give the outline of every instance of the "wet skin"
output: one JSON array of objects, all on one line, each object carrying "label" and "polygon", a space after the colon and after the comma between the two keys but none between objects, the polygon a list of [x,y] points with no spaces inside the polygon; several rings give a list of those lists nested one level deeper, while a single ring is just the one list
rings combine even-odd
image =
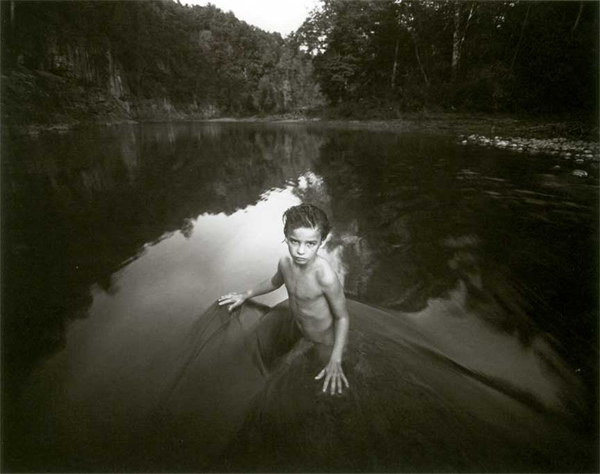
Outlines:
[{"label": "wet skin", "polygon": [[325,378],[323,390],[341,394],[343,386],[349,386],[341,366],[342,357],[346,341],[349,323],[344,293],[340,281],[327,260],[317,254],[322,242],[320,230],[308,227],[302,227],[291,230],[286,237],[289,255],[280,259],[277,271],[272,278],[261,283],[255,288],[244,293],[230,293],[219,298],[218,305],[229,305],[229,311],[242,304],[246,299],[270,292],[285,284],[288,293],[291,311],[305,338],[315,343],[332,347],[330,360],[326,367],[317,375],[317,379]]},{"label": "wet skin", "polygon": [[328,262],[316,254],[321,242],[318,232],[311,229],[294,229],[286,239],[290,256],[283,257],[279,264],[279,270],[288,291],[290,307],[298,325],[305,337],[314,342],[333,346],[334,340],[333,317],[319,278],[330,269]]}]

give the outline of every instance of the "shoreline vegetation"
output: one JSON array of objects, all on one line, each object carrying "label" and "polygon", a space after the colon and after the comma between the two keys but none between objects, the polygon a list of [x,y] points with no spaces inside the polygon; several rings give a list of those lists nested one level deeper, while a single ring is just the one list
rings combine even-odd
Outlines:
[{"label": "shoreline vegetation", "polygon": [[236,117],[230,116],[203,118],[179,116],[175,118],[168,116],[137,120],[126,117],[107,117],[81,121],[76,120],[51,123],[12,124],[4,118],[2,122],[2,129],[7,132],[22,135],[35,135],[46,132],[64,133],[70,130],[92,127],[152,123],[262,123],[279,124],[292,123],[321,124],[328,127],[358,128],[379,131],[412,132],[424,132],[454,135],[464,145],[496,146],[500,148],[508,148],[531,153],[546,152],[561,154],[567,158],[580,158],[574,155],[592,155],[598,162],[600,143],[600,137],[598,124],[585,119],[569,117],[522,117],[494,114],[450,112],[416,112],[396,114],[396,118],[370,118],[360,119],[339,117],[328,109],[304,114],[295,112],[279,114]]},{"label": "shoreline vegetation", "polygon": [[532,142],[525,145],[522,140],[557,139],[598,143],[598,5],[592,2],[447,2],[322,0],[296,31],[287,36],[263,31],[210,4],[206,6],[186,6],[174,0],[153,0],[145,2],[21,2],[13,0],[0,2],[2,47],[1,112],[3,131],[33,134],[103,124],[198,121],[283,122],[317,122],[331,126],[356,127],[378,130],[421,131],[480,137],[467,143],[532,150],[552,148]]},{"label": "shoreline vegetation", "polygon": [[204,118],[175,118],[169,117],[138,120],[126,118],[79,122],[12,126],[3,122],[3,132],[7,127],[11,133],[34,136],[43,133],[63,133],[81,128],[158,123],[222,123],[295,124],[388,132],[411,133],[435,133],[453,136],[457,144],[464,146],[491,147],[505,149],[528,156],[540,154],[561,159],[561,163],[554,166],[554,170],[570,169],[569,174],[580,179],[590,178],[596,184],[600,169],[600,143],[597,126],[587,121],[570,117],[521,117],[475,113],[429,113],[425,112],[405,113],[398,118],[357,120],[332,116],[327,110],[317,114],[306,114],[292,113],[264,116]]}]

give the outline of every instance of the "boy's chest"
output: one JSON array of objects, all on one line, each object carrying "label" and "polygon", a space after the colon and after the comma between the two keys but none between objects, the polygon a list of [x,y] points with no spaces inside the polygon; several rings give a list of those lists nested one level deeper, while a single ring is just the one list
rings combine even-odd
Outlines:
[{"label": "boy's chest", "polygon": [[291,271],[284,273],[284,281],[289,294],[291,296],[298,300],[307,301],[315,300],[323,295],[322,291],[318,284],[314,275],[299,275]]}]

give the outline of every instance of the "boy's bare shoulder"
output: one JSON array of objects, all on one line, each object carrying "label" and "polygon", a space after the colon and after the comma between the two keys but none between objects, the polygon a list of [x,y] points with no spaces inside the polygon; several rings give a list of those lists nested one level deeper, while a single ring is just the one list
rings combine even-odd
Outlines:
[{"label": "boy's bare shoulder", "polygon": [[280,271],[290,266],[291,262],[291,257],[286,255],[282,255],[279,260],[278,264],[278,268]]},{"label": "boy's bare shoulder", "polygon": [[325,258],[321,256],[318,256],[317,278],[320,284],[324,286],[330,286],[335,284],[339,281],[338,277],[336,273],[333,269],[329,261]]}]

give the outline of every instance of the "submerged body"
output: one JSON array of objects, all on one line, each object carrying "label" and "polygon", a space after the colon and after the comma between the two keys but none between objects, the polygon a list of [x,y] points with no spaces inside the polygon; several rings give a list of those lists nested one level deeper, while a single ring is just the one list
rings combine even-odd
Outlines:
[{"label": "submerged body", "polygon": [[[219,298],[219,305],[229,305],[230,311],[244,303],[247,299],[270,292],[284,285],[287,289],[291,313],[303,335],[307,340],[330,348],[330,355],[325,367],[316,375],[316,379],[324,378],[323,390],[332,393],[341,393],[344,387],[350,387],[342,368],[342,362],[349,326],[349,320],[344,292],[338,277],[327,260],[317,254],[326,236],[320,227],[286,227],[286,239],[289,255],[280,258],[277,271],[272,278],[261,283],[255,288],[244,293],[230,293]],[[310,207],[301,205],[293,209]],[[321,349],[323,353],[328,351]]]},{"label": "submerged body", "polygon": [[[595,445],[585,433],[581,416],[582,389],[569,369],[542,337],[528,347],[523,347],[510,336],[501,335],[484,325],[471,324],[463,333],[465,319],[474,324],[474,316],[465,312],[463,320],[444,320],[459,308],[455,302],[441,300],[414,317],[386,311],[352,301],[346,302],[352,323],[344,359],[344,372],[352,384],[351,388],[333,396],[323,394],[314,381],[314,373],[327,362],[328,353],[322,344],[310,342],[297,331],[297,317],[291,313],[291,300],[272,309],[248,306],[233,321],[259,313],[257,324],[248,335],[257,354],[246,353],[246,358],[257,361],[264,375],[257,393],[253,396],[241,423],[224,450],[214,457],[209,467],[213,470],[281,472],[291,471],[406,472],[582,472],[592,461]],[[481,344],[463,351],[454,351],[447,343],[468,342],[468,337],[479,337]],[[448,339],[438,333],[447,330]]]},{"label": "submerged body", "polygon": [[[220,472],[224,471],[303,472],[329,471],[366,472],[593,472],[596,444],[588,422],[590,410],[579,379],[543,335],[525,343],[487,323],[501,307],[465,305],[466,294],[450,293],[447,299],[431,300],[425,310],[407,315],[345,299],[339,280],[327,261],[316,254],[324,236],[314,228],[298,226],[285,230],[289,254],[281,259],[273,277],[245,293],[228,294],[197,317],[180,338],[157,331],[142,339],[135,332],[119,331],[123,344],[102,348],[97,357],[81,363],[81,348],[68,347],[31,381],[19,410],[24,422],[24,452],[39,454],[36,462],[27,461],[32,471],[79,472]],[[290,300],[271,309],[246,300],[284,285]],[[142,344],[153,350],[164,340],[167,344],[146,364],[132,356],[131,345]]]},{"label": "submerged body", "polygon": [[[290,301],[262,314],[250,340],[255,342],[256,353],[247,356],[257,362],[265,378],[226,449],[217,456],[210,468],[216,470],[312,471],[321,470],[422,472],[427,471],[579,471],[589,464],[591,450],[579,417],[582,397],[578,381],[554,351],[542,338],[529,348],[478,323],[480,316],[471,316],[462,296],[453,301],[438,301],[413,318],[346,301],[338,278],[327,260],[316,255],[323,239],[318,226],[285,226],[289,255],[280,259],[275,275],[248,292],[225,295],[218,302],[234,310],[248,299],[285,285]],[[322,390],[337,396],[322,396],[313,378],[322,365],[326,365],[316,378],[326,377]],[[239,318],[247,318],[260,308],[244,307]],[[353,389],[342,391],[350,379]]]},{"label": "submerged body", "polygon": [[103,358],[94,365],[73,365],[74,357],[63,357],[47,367],[45,375],[30,386],[20,413],[32,428],[29,441],[42,460],[35,472],[44,472],[51,465],[56,472],[226,472],[329,472],[595,472],[596,446],[594,434],[586,424],[589,414],[579,379],[542,335],[524,346],[515,335],[502,333],[484,321],[486,315],[464,307],[460,296],[433,301],[420,313],[403,314],[347,300],[351,322],[343,362],[351,388],[331,397],[313,377],[328,362],[333,347],[308,340],[302,333],[289,301],[272,308],[249,302],[231,313],[216,304],[196,318],[185,339],[172,340],[178,356],[164,360],[169,369],[160,379],[146,376],[130,380],[136,360],[123,359],[109,371]]}]

